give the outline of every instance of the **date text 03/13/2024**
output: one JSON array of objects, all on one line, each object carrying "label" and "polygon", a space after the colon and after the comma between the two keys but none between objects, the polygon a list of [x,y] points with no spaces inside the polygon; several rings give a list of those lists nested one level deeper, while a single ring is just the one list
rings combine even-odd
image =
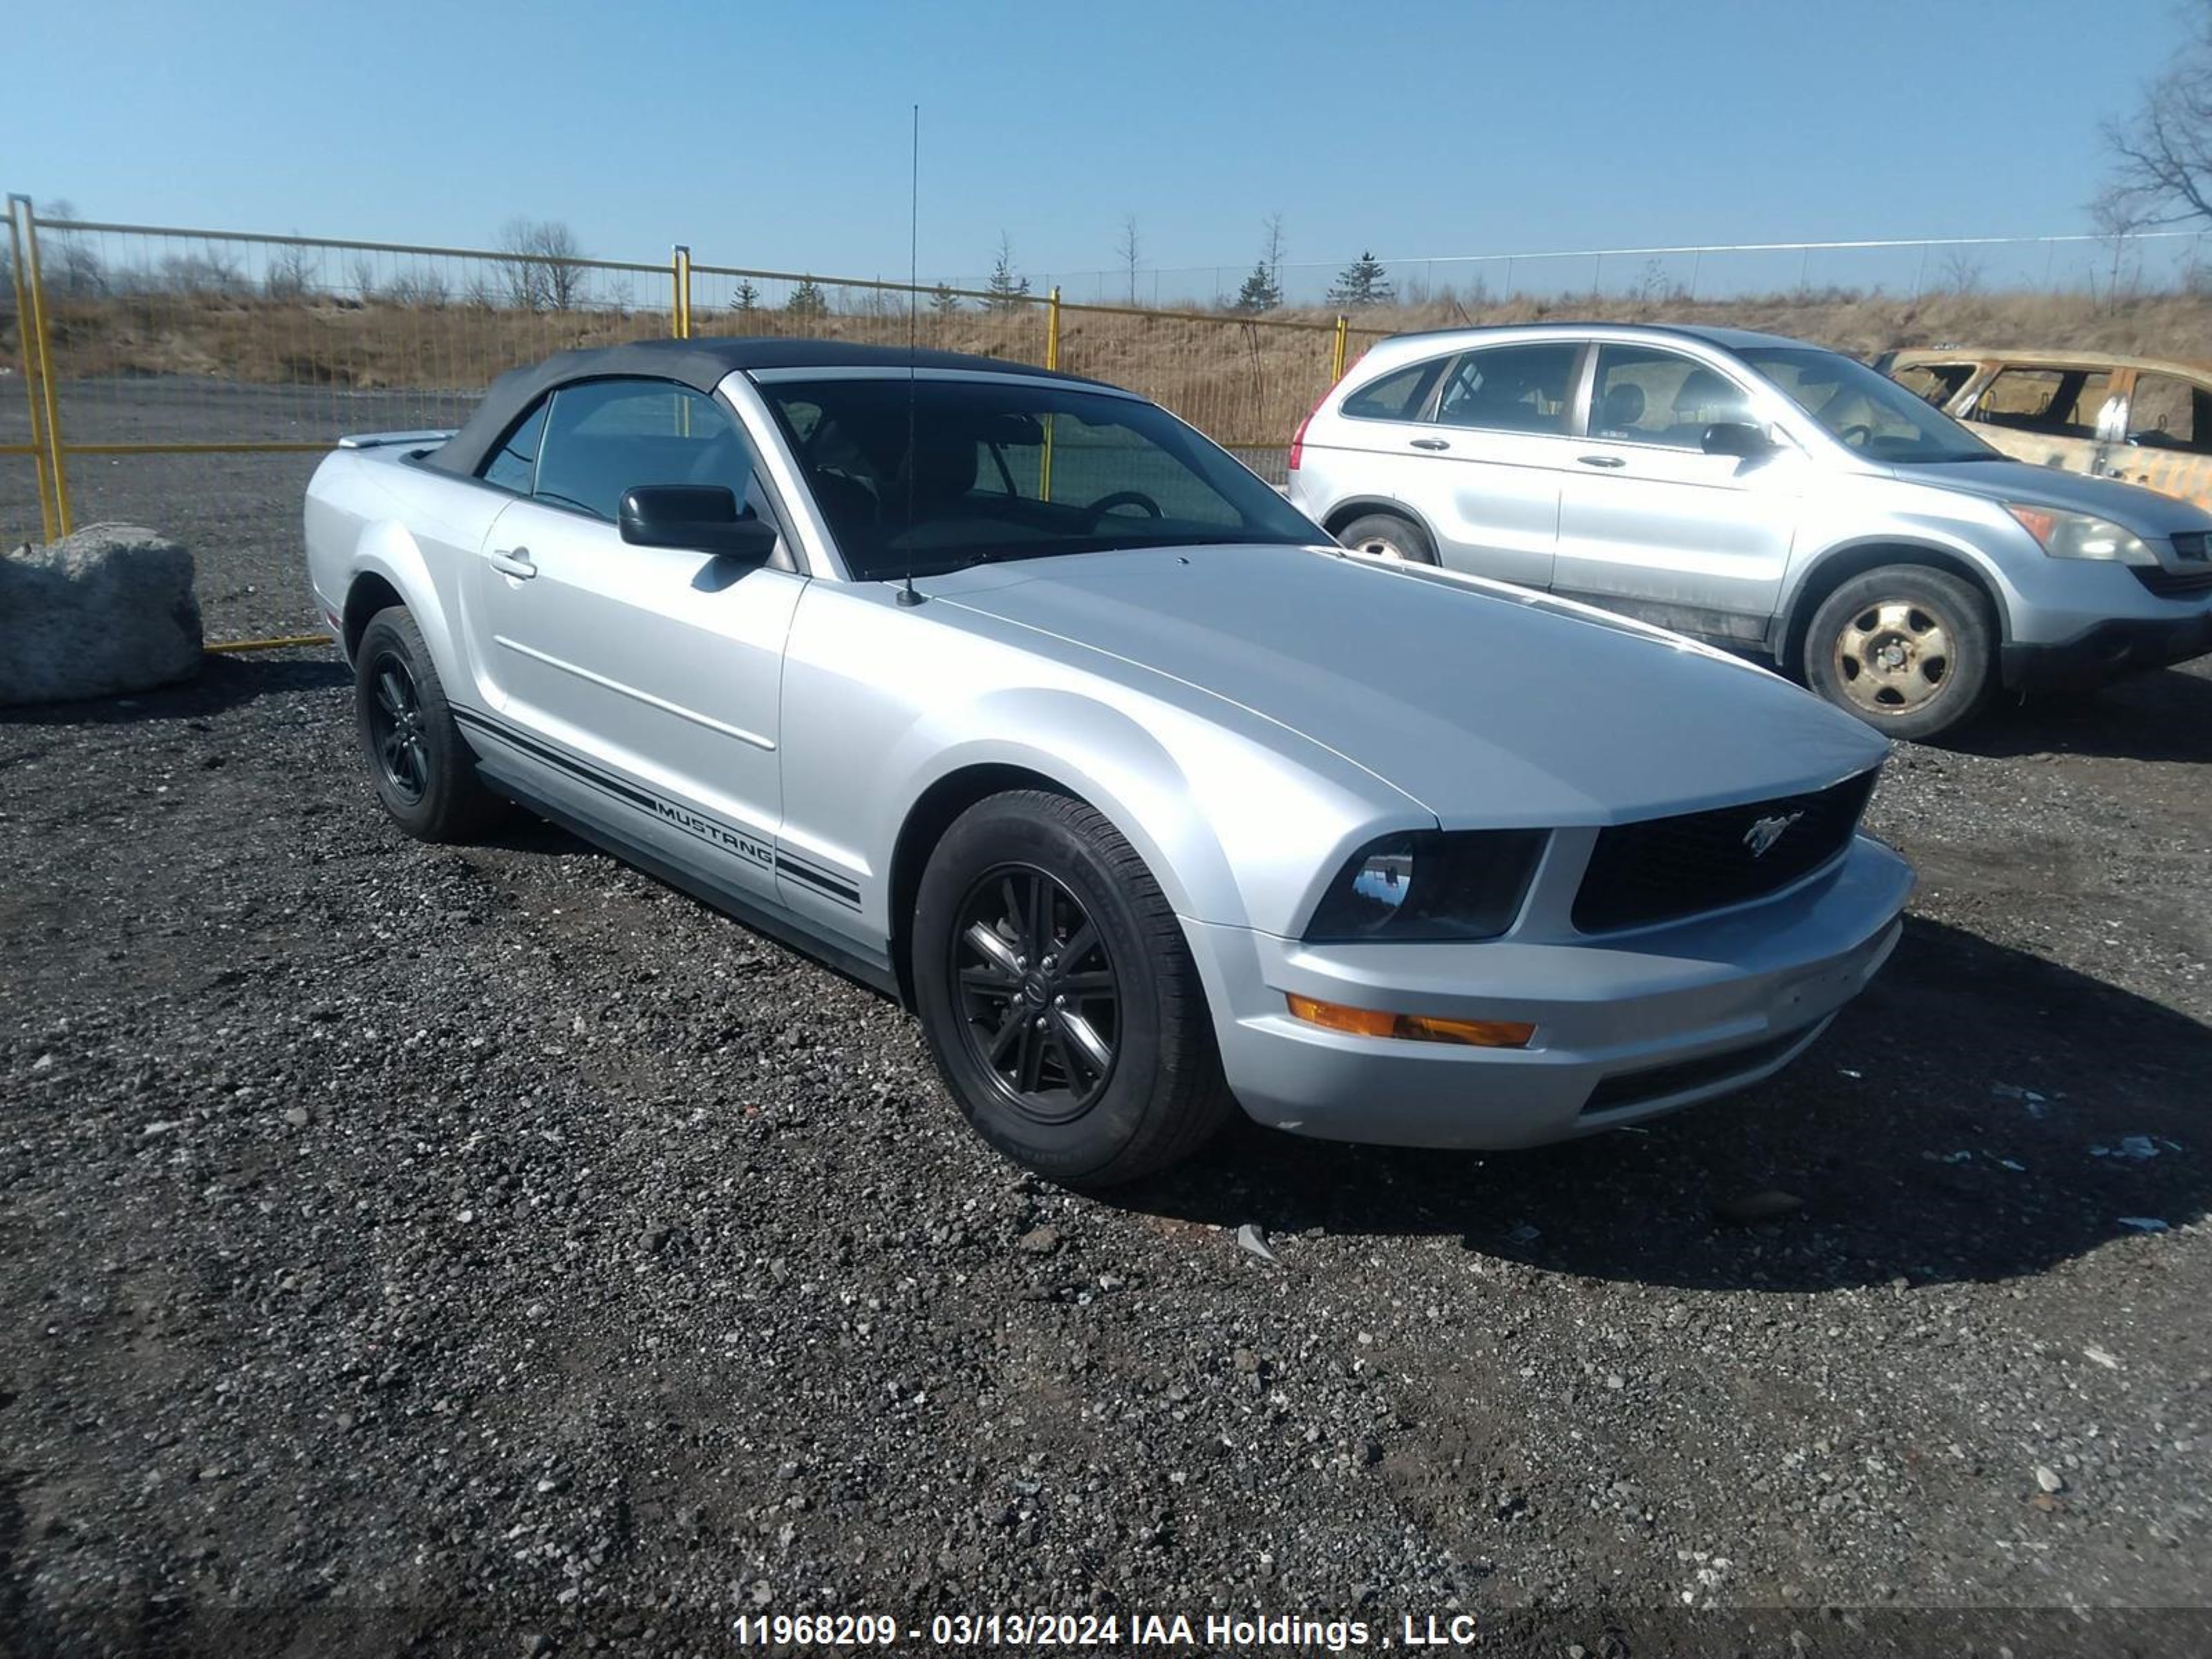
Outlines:
[{"label": "date text 03/13/2024", "polygon": [[982,1614],[941,1613],[909,1624],[890,1614],[747,1614],[732,1620],[731,1633],[739,1645],[860,1648],[926,1641],[939,1647],[1023,1648],[1042,1645],[1081,1649],[1204,1648],[1306,1650],[1338,1653],[1367,1649],[1419,1650],[1468,1647],[1479,1637],[1479,1620],[1469,1613],[1402,1617],[1396,1631],[1362,1620],[1292,1615],[1204,1615],[1027,1613]]}]

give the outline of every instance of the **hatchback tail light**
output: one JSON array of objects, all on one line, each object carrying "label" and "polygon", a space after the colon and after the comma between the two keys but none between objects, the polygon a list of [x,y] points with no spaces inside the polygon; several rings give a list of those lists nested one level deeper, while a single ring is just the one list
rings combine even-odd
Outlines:
[{"label": "hatchback tail light", "polygon": [[1289,447],[1286,470],[1296,472],[1300,467],[1305,435],[1312,420],[1319,412],[1328,398],[1325,395],[1302,419],[1296,428]]}]

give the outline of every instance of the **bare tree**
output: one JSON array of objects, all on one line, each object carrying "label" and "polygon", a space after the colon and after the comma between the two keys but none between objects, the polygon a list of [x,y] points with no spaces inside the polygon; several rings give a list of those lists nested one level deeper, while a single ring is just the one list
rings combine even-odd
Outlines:
[{"label": "bare tree", "polygon": [[1954,247],[1947,253],[1942,263],[1940,285],[1942,290],[1958,295],[1971,295],[1979,290],[1983,276],[1983,264],[1980,258],[1966,247]]},{"label": "bare tree", "polygon": [[[97,249],[86,234],[52,229],[41,245],[41,275],[46,283],[66,296],[81,297],[100,294],[108,289],[107,277]],[[46,203],[36,213],[41,221],[76,221],[79,216],[75,205],[64,198]]]},{"label": "bare tree", "polygon": [[1117,254],[1126,271],[1128,304],[1134,306],[1137,301],[1139,270],[1141,255],[1141,247],[1137,217],[1132,213],[1124,215],[1121,235],[1116,245]]},{"label": "bare tree", "polygon": [[264,296],[275,301],[295,301],[303,300],[310,291],[315,272],[314,261],[309,249],[297,245],[282,244],[270,248],[262,283]]},{"label": "bare tree", "polygon": [[2112,160],[2112,173],[2099,204],[2127,216],[2139,228],[2212,219],[2212,0],[2197,0],[2197,19],[2191,38],[2174,56],[2170,69],[2145,88],[2141,107],[2129,122],[2107,124],[2103,131]]},{"label": "bare tree", "polygon": [[442,309],[449,303],[452,288],[445,274],[434,265],[422,264],[397,274],[386,289],[384,297],[396,304],[427,309]]},{"label": "bare tree", "polygon": [[[2108,305],[2140,287],[2142,276],[2141,257],[2130,240],[2145,228],[2144,204],[2124,192],[2106,190],[2092,204],[2089,214],[2110,258],[2103,300]],[[2096,284],[2096,271],[2089,273],[2093,298]]]},{"label": "bare tree", "polygon": [[504,263],[503,272],[509,299],[515,307],[533,312],[565,311],[574,308],[584,297],[588,274],[580,245],[572,230],[561,221],[532,221],[517,218],[503,227],[499,245],[501,252],[520,257]]},{"label": "bare tree", "polygon": [[358,300],[364,305],[375,297],[378,286],[375,264],[372,256],[363,253],[356,256],[350,262],[349,269],[349,283]]}]

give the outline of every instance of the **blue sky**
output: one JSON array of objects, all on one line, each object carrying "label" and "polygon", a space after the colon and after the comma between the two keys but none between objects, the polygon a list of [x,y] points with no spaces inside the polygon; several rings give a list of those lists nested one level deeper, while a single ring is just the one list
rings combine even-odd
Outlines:
[{"label": "blue sky", "polygon": [[483,246],[514,215],[565,218],[592,254],[652,259],[688,238],[702,259],[862,276],[904,270],[908,106],[923,106],[921,261],[924,277],[981,273],[1003,228],[1026,270],[1065,273],[1113,266],[1122,215],[1137,215],[1147,265],[1249,265],[1265,214],[1284,214],[1290,259],[1335,259],[1368,246],[1389,258],[1626,244],[2054,232],[2079,229],[2100,175],[2099,121],[2129,110],[2184,33],[2171,0],[1466,0],[1462,4],[1120,0],[874,3],[111,3],[27,7],[12,22],[0,182],[102,219]]}]

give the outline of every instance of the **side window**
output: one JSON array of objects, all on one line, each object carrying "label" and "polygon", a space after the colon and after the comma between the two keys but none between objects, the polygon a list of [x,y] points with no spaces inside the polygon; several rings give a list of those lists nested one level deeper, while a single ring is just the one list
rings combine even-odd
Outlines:
[{"label": "side window", "polygon": [[2212,392],[2174,376],[2139,372],[2129,410],[2127,441],[2142,447],[2197,453],[2212,453]]},{"label": "side window", "polygon": [[479,475],[486,483],[521,495],[530,493],[550,398],[543,399],[513,428],[479,470]]},{"label": "side window", "polygon": [[1951,400],[1973,375],[1972,364],[1913,364],[1893,370],[1890,377],[1935,408],[1942,409]]},{"label": "side window", "polygon": [[1389,373],[1344,399],[1340,412],[1352,418],[1407,421],[1418,419],[1431,386],[1448,360],[1439,359]]},{"label": "side window", "polygon": [[2000,370],[1978,399],[1972,418],[1991,424],[2044,435],[2086,439],[2096,439],[2100,415],[2112,396],[2109,373],[2037,368],[2008,368]]},{"label": "side window", "polygon": [[710,397],[665,381],[626,379],[587,382],[560,388],[554,393],[539,451],[532,493],[538,499],[615,520],[623,491],[641,484],[697,483],[726,485],[736,494],[742,507],[758,511],[751,451],[731,416]]},{"label": "side window", "polygon": [[1610,343],[1599,348],[1589,421],[1591,437],[1702,451],[1705,429],[1714,423],[1750,423],[1755,420],[1744,390],[1710,367],[1674,352]]},{"label": "side window", "polygon": [[1567,428],[1572,374],[1581,350],[1577,343],[1566,341],[1488,348],[1467,354],[1453,366],[1444,383],[1436,418],[1443,424],[1502,431],[1564,434]]}]

